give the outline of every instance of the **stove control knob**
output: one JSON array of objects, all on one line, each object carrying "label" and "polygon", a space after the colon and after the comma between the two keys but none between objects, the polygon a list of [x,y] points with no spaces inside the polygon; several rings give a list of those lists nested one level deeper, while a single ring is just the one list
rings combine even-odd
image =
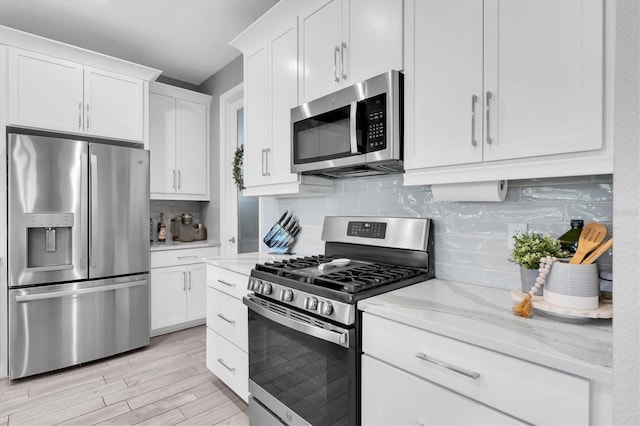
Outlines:
[{"label": "stove control knob", "polygon": [[321,301],[319,305],[319,313],[323,315],[329,315],[333,312],[333,308],[332,304],[328,301]]},{"label": "stove control knob", "polygon": [[251,291],[256,291],[258,290],[260,286],[260,282],[259,280],[251,279],[249,282],[248,286],[248,290]]},{"label": "stove control knob", "polygon": [[293,297],[293,293],[292,290],[288,289],[285,289],[280,291],[280,300],[285,302],[289,302],[292,301]]},{"label": "stove control knob", "polygon": [[268,295],[271,294],[272,290],[272,285],[266,282],[263,282],[260,288],[260,293],[264,295]]},{"label": "stove control knob", "polygon": [[312,311],[316,310],[318,305],[318,301],[316,297],[305,297],[304,302],[304,308]]}]

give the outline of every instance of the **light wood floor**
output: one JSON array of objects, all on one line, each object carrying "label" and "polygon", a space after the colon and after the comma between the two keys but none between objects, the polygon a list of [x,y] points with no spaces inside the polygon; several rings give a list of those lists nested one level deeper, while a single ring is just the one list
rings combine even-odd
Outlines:
[{"label": "light wood floor", "polygon": [[247,405],[205,367],[205,325],[152,338],[150,347],[81,366],[14,381],[0,378],[0,426],[29,425],[91,425],[95,424],[116,425],[248,425]]}]

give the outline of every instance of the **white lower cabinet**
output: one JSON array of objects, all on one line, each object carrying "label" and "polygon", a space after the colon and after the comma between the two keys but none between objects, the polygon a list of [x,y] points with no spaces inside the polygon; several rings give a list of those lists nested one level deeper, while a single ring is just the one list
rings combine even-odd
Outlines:
[{"label": "white lower cabinet", "polygon": [[522,422],[442,387],[366,355],[362,356],[362,425],[405,425],[409,426],[422,425],[470,424],[477,425],[505,425],[522,424]]},{"label": "white lower cabinet", "polygon": [[206,364],[209,369],[244,401],[248,403],[248,325],[247,308],[242,302],[242,298],[247,292],[248,276],[211,265],[207,265],[207,335]]},{"label": "white lower cabinet", "polygon": [[[363,424],[511,424],[519,422],[537,424],[590,424],[591,397],[589,380],[434,333],[370,314],[363,313]],[[405,393],[415,404],[400,402],[400,393]],[[406,383],[413,391],[404,390],[402,386],[391,386],[391,382]]]},{"label": "white lower cabinet", "polygon": [[150,290],[151,296],[151,335],[157,335],[200,324],[205,321],[207,311],[206,300],[206,266],[202,258],[217,255],[217,248],[173,250],[151,252],[151,281]]}]

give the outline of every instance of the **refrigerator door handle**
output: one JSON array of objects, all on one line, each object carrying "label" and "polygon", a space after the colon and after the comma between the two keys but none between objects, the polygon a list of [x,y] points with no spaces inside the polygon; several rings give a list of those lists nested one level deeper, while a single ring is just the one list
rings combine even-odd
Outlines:
[{"label": "refrigerator door handle", "polygon": [[57,298],[71,296],[88,294],[137,287],[148,284],[146,280],[138,280],[136,281],[111,285],[99,286],[83,289],[68,290],[43,293],[37,293],[33,294],[16,296],[15,300],[17,303],[37,300]]},{"label": "refrigerator door handle", "polygon": [[90,219],[89,217],[90,239],[89,243],[90,249],[89,255],[90,263],[90,269],[97,268],[97,260],[102,254],[100,251],[100,245],[96,244],[95,237],[97,235],[98,229],[97,231],[98,221],[97,216],[99,211],[98,204],[98,159],[96,154],[90,154],[90,190],[91,188],[90,197]]}]

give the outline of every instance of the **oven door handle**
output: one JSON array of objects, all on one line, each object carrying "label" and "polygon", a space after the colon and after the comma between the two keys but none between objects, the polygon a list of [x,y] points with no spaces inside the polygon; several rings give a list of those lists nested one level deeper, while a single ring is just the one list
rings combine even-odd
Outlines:
[{"label": "oven door handle", "polygon": [[290,318],[271,311],[254,302],[252,296],[243,296],[243,303],[250,309],[262,316],[284,326],[300,332],[344,347],[349,349],[349,335],[347,330],[335,331],[322,328],[307,324],[307,323]]}]

